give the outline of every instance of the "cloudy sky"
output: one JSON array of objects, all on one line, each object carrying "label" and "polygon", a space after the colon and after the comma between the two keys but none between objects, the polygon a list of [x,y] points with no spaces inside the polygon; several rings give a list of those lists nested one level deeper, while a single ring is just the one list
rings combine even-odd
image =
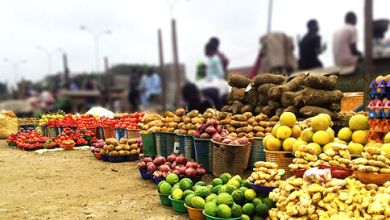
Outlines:
[{"label": "cloudy sky", "polygon": [[[42,0],[10,0],[0,2],[0,81],[14,84],[15,78],[13,66],[2,59],[7,58],[14,61],[26,59],[26,63],[19,65],[18,76],[35,81],[43,78],[48,72],[48,58],[46,53],[36,49],[37,45],[50,49],[61,48],[67,53],[70,69],[74,72],[90,72],[96,70],[94,43],[92,34],[80,29],[80,25],[84,25],[97,32],[111,29],[112,35],[103,35],[99,38],[100,58],[100,69],[103,70],[103,57],[108,56],[111,65],[122,63],[141,63],[158,64],[157,29],[161,28],[163,35],[165,62],[172,62],[172,51],[170,23],[171,14],[168,0],[68,0],[64,1]],[[220,48],[230,59],[229,68],[253,65],[259,46],[259,37],[266,33],[267,24],[268,0],[178,0],[173,8],[173,15],[177,20],[177,31],[180,62],[185,64],[188,79],[194,79],[196,63],[201,60],[206,61],[203,50],[205,44],[211,36],[219,36],[221,43]],[[358,15],[359,49],[363,49],[363,30],[364,0],[274,0],[272,22],[272,31],[282,31],[293,37],[306,34],[306,21],[314,17],[319,21],[322,40],[328,44],[328,49],[320,58],[326,66],[333,65],[332,46],[332,33],[343,24],[346,11],[353,11]],[[374,0],[374,18],[389,18],[390,0]],[[61,53],[55,51],[52,55],[52,73],[62,70]]]}]

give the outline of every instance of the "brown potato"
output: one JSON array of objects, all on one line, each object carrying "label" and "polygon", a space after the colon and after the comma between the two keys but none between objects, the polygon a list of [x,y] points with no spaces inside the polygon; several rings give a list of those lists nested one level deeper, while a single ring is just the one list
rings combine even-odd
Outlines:
[{"label": "brown potato", "polygon": [[193,135],[196,131],[197,130],[188,130],[188,135]]},{"label": "brown potato", "polygon": [[265,127],[265,132],[267,133],[271,133],[272,132],[272,128],[271,127],[267,127],[266,129]]},{"label": "brown potato", "polygon": [[255,136],[258,137],[265,137],[265,134],[262,132],[257,132]]},{"label": "brown potato", "polygon": [[256,121],[261,122],[259,121],[264,121],[269,117],[267,115],[261,114],[255,117]]},{"label": "brown potato", "polygon": [[175,132],[174,133],[180,134],[181,129],[177,129],[173,131]]},{"label": "brown potato", "polygon": [[225,129],[230,133],[234,133],[235,132],[235,128],[233,127],[229,127]]},{"label": "brown potato", "polygon": [[178,124],[178,129],[182,129],[185,125],[185,124],[186,123],[182,122]]},{"label": "brown potato", "polygon": [[225,112],[218,112],[217,115],[217,119],[220,120],[227,118],[229,115],[229,113]]},{"label": "brown potato", "polygon": [[249,125],[246,127],[245,128],[245,132],[248,133],[253,132],[254,129],[253,126]]},{"label": "brown potato", "polygon": [[255,127],[255,126],[259,126],[259,122],[256,121],[252,123],[252,126]]},{"label": "brown potato", "polygon": [[277,122],[273,121],[270,121],[269,123],[269,127],[273,127],[277,125]]},{"label": "brown potato", "polygon": [[248,138],[253,138],[254,137],[254,133],[252,132],[249,133],[245,136]]},{"label": "brown potato", "polygon": [[178,123],[174,122],[170,122],[172,123],[169,123],[168,127],[171,128],[177,128],[178,127]]},{"label": "brown potato", "polygon": [[247,133],[240,133],[236,136],[239,137],[243,137],[247,135]]},{"label": "brown potato", "polygon": [[177,116],[175,114],[169,111],[166,111],[165,114],[168,118],[169,117],[174,118],[172,117]]},{"label": "brown potato", "polygon": [[215,115],[211,112],[205,112],[203,115],[204,118],[211,118]]},{"label": "brown potato", "polygon": [[231,122],[231,118],[228,118],[220,120],[218,122],[219,125],[226,125],[230,123]]},{"label": "brown potato", "polygon": [[185,115],[185,110],[182,108],[180,108],[176,110],[176,115],[180,117]]},{"label": "brown potato", "polygon": [[252,124],[257,121],[255,119],[254,117],[250,117],[252,118],[248,118],[247,122],[249,123],[247,124]]},{"label": "brown potato", "polygon": [[181,118],[177,116],[174,116],[173,119],[174,122],[180,123],[181,122]]},{"label": "brown potato", "polygon": [[169,128],[168,127],[167,132],[174,132],[175,128]]},{"label": "brown potato", "polygon": [[162,127],[161,130],[163,132],[167,132],[168,128],[166,127]]},{"label": "brown potato", "polygon": [[199,112],[198,110],[194,110],[190,111],[187,115],[189,118],[193,118],[198,116]]},{"label": "brown potato", "polygon": [[231,118],[236,121],[247,121],[247,117],[243,115],[239,114],[235,114],[237,115],[233,115]]},{"label": "brown potato", "polygon": [[245,112],[243,115],[248,118],[248,119],[253,117],[253,114],[250,112]]},{"label": "brown potato", "polygon": [[191,118],[184,116],[183,115],[182,120],[185,124],[191,123],[192,119],[191,121]]},{"label": "brown potato", "polygon": [[237,133],[242,133],[246,132],[246,128],[248,127],[239,127],[241,128],[236,128],[235,131]]},{"label": "brown potato", "polygon": [[270,121],[277,122],[279,121],[279,117],[277,116],[272,116],[274,117],[270,118]]},{"label": "brown potato", "polygon": [[232,120],[230,124],[235,127],[244,127],[248,125],[249,124],[245,121],[236,121]]},{"label": "brown potato", "polygon": [[182,129],[180,133],[181,134],[188,134],[188,132],[189,131],[185,130]]},{"label": "brown potato", "polygon": [[156,120],[148,123],[146,124],[149,125],[151,127],[155,127],[156,126],[161,127],[165,124],[160,120]]},{"label": "brown potato", "polygon": [[257,132],[264,132],[265,130],[263,127],[259,126],[254,126],[254,131]]},{"label": "brown potato", "polygon": [[237,137],[237,133],[230,133],[229,135],[233,137]]},{"label": "brown potato", "polygon": [[169,117],[166,117],[162,119],[162,122],[166,124],[172,122],[173,122],[173,118]]}]

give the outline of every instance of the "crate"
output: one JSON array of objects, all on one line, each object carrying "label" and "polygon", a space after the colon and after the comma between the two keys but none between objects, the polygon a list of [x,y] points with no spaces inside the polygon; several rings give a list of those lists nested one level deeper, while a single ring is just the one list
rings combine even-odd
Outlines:
[{"label": "crate", "polygon": [[97,127],[86,127],[87,131],[89,131],[95,134],[96,137],[97,133]]},{"label": "crate", "polygon": [[288,166],[292,163],[293,159],[292,151],[272,151],[264,150],[266,154],[266,162],[272,162],[277,164],[279,168],[280,169],[284,169],[286,172],[287,179],[293,175]]},{"label": "crate", "polygon": [[244,166],[246,170],[248,164],[251,148],[253,143],[249,142],[245,145],[229,145],[213,141],[213,176],[220,176],[224,173],[229,173],[232,175],[243,175],[243,168]]},{"label": "crate", "polygon": [[206,172],[211,174],[213,170],[213,144],[211,141],[211,139],[202,139],[194,138],[195,153],[196,157],[196,162],[203,165],[203,167],[206,171]]},{"label": "crate", "polygon": [[196,158],[195,153],[195,149],[194,144],[193,135],[187,135],[177,134],[179,141],[180,154],[186,155],[185,156],[186,158],[190,160],[193,159],[195,160]]},{"label": "crate", "polygon": [[265,138],[254,138],[252,141],[252,148],[248,165],[248,169],[252,169],[257,167],[254,164],[255,162],[260,161],[266,161],[266,153],[264,152],[263,139]]},{"label": "crate", "polygon": [[141,136],[140,133],[140,129],[128,129],[126,130],[127,134],[127,138],[130,139],[137,139]]},{"label": "crate", "polygon": [[167,151],[166,134],[164,132],[160,132],[158,131],[156,132],[155,133],[155,137],[156,145],[157,155],[162,156],[164,156],[166,159],[168,154]]},{"label": "crate", "polygon": [[126,129],[124,128],[115,128],[115,138],[117,141],[121,141],[119,140],[123,137],[126,137]]},{"label": "crate", "polygon": [[56,127],[54,126],[49,126],[47,127],[47,131],[49,135],[49,137],[51,137],[57,139],[58,139],[58,136],[56,134]]},{"label": "crate", "polygon": [[148,156],[155,157],[157,154],[156,143],[155,139],[155,135],[153,132],[152,134],[142,135],[141,135],[143,146],[143,152],[145,157],[150,157]]}]

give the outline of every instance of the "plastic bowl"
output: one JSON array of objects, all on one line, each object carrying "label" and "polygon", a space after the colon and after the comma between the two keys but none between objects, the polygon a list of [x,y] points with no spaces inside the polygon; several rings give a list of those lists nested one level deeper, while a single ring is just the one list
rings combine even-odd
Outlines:
[{"label": "plastic bowl", "polygon": [[354,171],[355,170],[341,168],[330,166],[321,165],[321,169],[330,169],[332,177],[342,179],[344,179],[349,176],[353,175]]},{"label": "plastic bowl", "polygon": [[166,179],[164,178],[155,178],[153,175],[152,179],[155,180],[153,182],[157,184],[158,184],[162,181]]},{"label": "plastic bowl", "polygon": [[291,172],[296,176],[296,177],[301,178],[303,177],[305,172],[306,172],[306,169],[298,169],[300,170],[295,170]]},{"label": "plastic bowl", "polygon": [[223,218],[215,217],[208,215],[203,211],[202,212],[206,217],[207,220],[238,220],[242,219],[242,216],[234,218]]},{"label": "plastic bowl", "polygon": [[162,194],[157,191],[156,191],[160,198],[161,204],[167,206],[172,206],[172,203],[170,197],[169,199],[170,195],[168,194]]},{"label": "plastic bowl", "polygon": [[362,182],[369,184],[383,185],[385,183],[390,180],[390,174],[380,174],[368,173],[357,171],[355,173],[356,178],[357,178]]},{"label": "plastic bowl", "polygon": [[102,160],[105,162],[109,162],[110,160],[109,161],[109,156],[105,155],[101,155]]},{"label": "plastic bowl", "polygon": [[264,186],[255,184],[252,182],[251,181],[252,189],[258,193],[263,194],[268,194],[278,187]]},{"label": "plastic bowl", "polygon": [[188,210],[189,218],[192,220],[206,220],[206,216],[203,214],[203,210],[205,209],[197,209],[189,207],[185,204],[184,205],[187,209]]},{"label": "plastic bowl", "polygon": [[184,200],[177,200],[172,198],[170,194],[169,196],[170,201],[171,200],[174,211],[181,213],[187,213],[188,211],[186,207],[184,206],[185,202]]},{"label": "plastic bowl", "polygon": [[135,161],[139,159],[139,155],[137,154],[133,155],[125,155],[124,157],[124,161]]},{"label": "plastic bowl", "polygon": [[150,176],[147,170],[140,170],[138,169],[140,173],[142,178],[145,179],[150,179]]},{"label": "plastic bowl", "polygon": [[119,155],[117,156],[107,156],[109,157],[109,161],[112,163],[119,163],[124,161],[124,157],[123,155]]}]

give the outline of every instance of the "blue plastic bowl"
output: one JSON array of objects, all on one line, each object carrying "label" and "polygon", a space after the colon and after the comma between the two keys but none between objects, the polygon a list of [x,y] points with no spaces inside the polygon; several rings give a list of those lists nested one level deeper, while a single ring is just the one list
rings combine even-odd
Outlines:
[{"label": "blue plastic bowl", "polygon": [[138,169],[140,173],[142,178],[145,179],[150,179],[150,176],[147,170],[140,170]]},{"label": "blue plastic bowl", "polygon": [[153,175],[152,180],[153,182],[157,184],[158,184],[162,181],[166,179],[164,178],[155,178]]},{"label": "blue plastic bowl", "polygon": [[124,161],[124,157],[123,155],[120,155],[116,156],[109,156],[109,161],[113,163],[119,163]]},{"label": "blue plastic bowl", "polygon": [[105,162],[109,162],[110,160],[109,161],[109,156],[105,155],[101,155],[103,161]]}]

